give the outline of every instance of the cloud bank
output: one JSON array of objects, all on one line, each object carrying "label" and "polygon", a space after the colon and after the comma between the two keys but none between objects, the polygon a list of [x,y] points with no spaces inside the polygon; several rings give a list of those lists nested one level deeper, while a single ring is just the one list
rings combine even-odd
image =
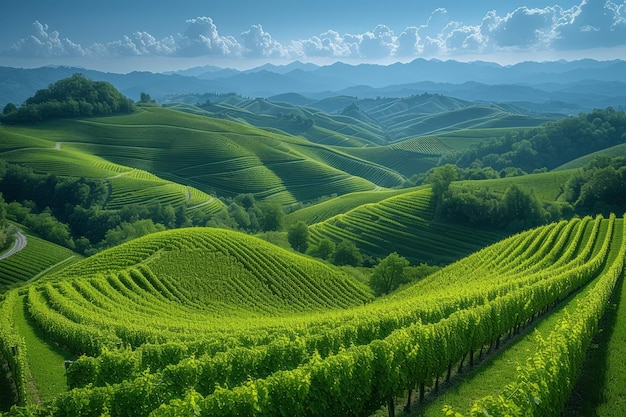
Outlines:
[{"label": "cloud bank", "polygon": [[396,34],[390,27],[380,24],[370,31],[354,34],[342,34],[332,29],[306,39],[297,39],[282,43],[277,40],[258,23],[236,36],[220,34],[216,25],[210,17],[197,17],[186,21],[186,31],[159,39],[146,32],[136,32],[115,41],[84,46],[67,38],[62,38],[58,32],[37,21],[33,23],[32,32],[28,37],[17,40],[10,49],[1,52],[6,56],[43,58],[62,57],[91,57],[98,58],[140,56],[187,57],[212,56],[231,58],[274,58],[297,59],[317,58],[354,59],[414,58],[419,57],[452,57],[459,55],[505,52],[565,51],[626,45],[626,3],[612,0],[582,0],[580,4],[568,9],[556,5],[543,8],[521,7],[500,16],[496,11],[488,11],[479,23],[470,25],[454,20],[444,8],[435,9],[426,22],[418,22]]}]

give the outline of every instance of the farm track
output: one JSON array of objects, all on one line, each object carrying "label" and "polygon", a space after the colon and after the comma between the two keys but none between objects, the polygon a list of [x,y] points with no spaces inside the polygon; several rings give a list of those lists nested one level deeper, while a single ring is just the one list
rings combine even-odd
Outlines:
[{"label": "farm track", "polygon": [[14,243],[12,248],[8,251],[0,256],[0,260],[3,260],[17,253],[26,247],[28,240],[26,236],[22,233],[19,230],[16,234],[16,239]]}]

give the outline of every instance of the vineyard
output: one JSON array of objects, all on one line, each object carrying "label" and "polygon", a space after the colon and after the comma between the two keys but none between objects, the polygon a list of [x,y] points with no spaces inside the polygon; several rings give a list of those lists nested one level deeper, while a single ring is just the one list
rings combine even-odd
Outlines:
[{"label": "vineyard", "polygon": [[353,209],[326,219],[322,222],[314,224],[310,229],[311,239],[315,244],[325,238],[335,241],[348,240],[354,242],[361,251],[372,256],[378,256],[394,251],[411,260],[435,264],[453,262],[499,239],[497,235],[460,226],[438,224],[431,222],[434,216],[434,204],[431,190],[425,188],[390,197],[376,203],[363,204]]},{"label": "vineyard", "polygon": [[[504,341],[528,324],[553,315],[556,322],[543,338],[536,339],[529,361],[515,369],[504,390],[481,396],[465,409],[446,405],[447,415],[559,415],[579,374],[584,355],[618,279],[622,276],[626,250],[626,223],[622,218],[597,216],[558,222],[522,233],[494,243],[389,296],[374,300],[368,288],[335,268],[234,231],[199,228],[161,232],[132,241],[50,273],[21,290],[8,291],[0,305],[0,351],[11,368],[20,404],[6,416],[295,416],[368,416],[386,407],[391,416],[397,403],[411,402],[412,392],[421,399],[454,373],[472,365],[483,351],[504,348]],[[54,399],[33,405],[27,379],[31,371],[27,346],[20,337],[15,312],[23,302],[30,318],[50,341],[81,357],[69,365],[65,375],[71,391],[60,390]],[[380,216],[402,206],[401,196],[389,198],[394,204],[368,207],[367,216]],[[419,212],[429,214],[428,195],[419,190],[412,193],[412,205],[424,201]],[[557,317],[556,308],[566,302],[568,313]]]},{"label": "vineyard", "polygon": [[25,248],[7,259],[0,261],[0,293],[6,287],[25,282],[44,272],[50,272],[52,268],[60,268],[78,260],[82,257],[70,250],[32,235],[27,235],[28,243]]}]

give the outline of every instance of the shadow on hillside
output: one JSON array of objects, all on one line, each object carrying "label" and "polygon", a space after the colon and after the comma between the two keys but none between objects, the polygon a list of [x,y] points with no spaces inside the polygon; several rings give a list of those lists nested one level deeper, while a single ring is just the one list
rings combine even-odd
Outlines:
[{"label": "shadow on hillside", "polygon": [[14,386],[11,380],[10,372],[4,361],[0,365],[0,413],[8,411],[17,401],[17,395],[15,391]]},{"label": "shadow on hillside", "polygon": [[596,417],[596,408],[602,401],[602,396],[605,389],[607,365],[608,345],[616,325],[622,292],[624,276],[617,283],[610,301],[600,324],[598,333],[592,340],[587,352],[579,380],[575,386],[566,407],[565,417]]}]

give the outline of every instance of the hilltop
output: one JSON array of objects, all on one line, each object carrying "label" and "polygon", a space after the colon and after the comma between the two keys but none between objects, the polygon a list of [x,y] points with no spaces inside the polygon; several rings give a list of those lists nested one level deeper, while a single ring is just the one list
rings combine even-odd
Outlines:
[{"label": "hilltop", "polygon": [[341,95],[363,98],[390,97],[405,97],[424,93],[439,94],[475,102],[492,103],[515,103],[536,111],[574,114],[599,108],[623,106],[626,95],[626,85],[623,81],[624,61],[619,60],[607,61],[586,60],[567,62],[525,62],[508,66],[487,62],[466,62],[417,59],[411,62],[388,65],[353,65],[338,63],[326,66],[304,65],[280,66],[267,66],[241,71],[225,68],[196,68],[167,74],[140,72],[124,74],[106,73],[79,68],[59,67],[46,67],[35,69],[23,69],[0,67],[0,83],[0,108],[11,102],[19,105],[36,90],[76,73],[82,73],[92,79],[110,82],[125,95],[138,100],[141,92],[149,86],[150,94],[160,102],[166,100],[168,95],[203,92],[234,93],[249,97],[271,97],[280,94],[298,93],[310,99],[318,99]]}]

